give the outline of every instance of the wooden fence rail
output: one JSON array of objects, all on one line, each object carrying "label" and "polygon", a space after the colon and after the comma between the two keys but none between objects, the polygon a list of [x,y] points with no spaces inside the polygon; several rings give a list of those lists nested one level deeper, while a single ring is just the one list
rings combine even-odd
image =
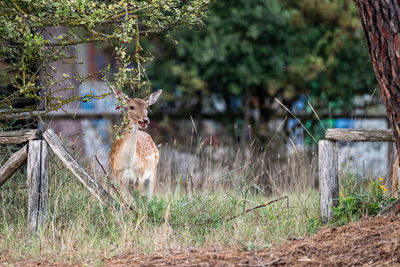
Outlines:
[{"label": "wooden fence rail", "polygon": [[14,153],[0,169],[0,187],[10,178],[11,178],[15,171],[23,165],[27,159],[28,151],[27,153],[28,148],[26,144],[25,146],[18,151]]},{"label": "wooden fence rail", "polygon": [[329,140],[335,141],[352,142],[393,142],[395,141],[392,129],[382,130],[376,130],[354,129],[327,129],[326,131],[325,138]]},{"label": "wooden fence rail", "polygon": [[[355,129],[327,129],[325,137],[328,140],[320,140],[318,148],[318,160],[320,192],[320,216],[323,222],[329,221],[332,217],[332,207],[334,207],[338,204],[339,192],[338,165],[338,150],[337,143],[338,141],[347,142],[393,142],[394,138],[392,130],[377,130]],[[390,209],[383,209],[383,213],[387,212]]]},{"label": "wooden fence rail", "polygon": [[41,139],[41,134],[43,133],[39,130],[33,129],[28,129],[24,130],[7,132],[0,132],[0,144],[20,144],[25,143],[30,140],[39,139]]},{"label": "wooden fence rail", "polygon": [[[49,119],[105,119],[118,120],[122,117],[120,111],[114,110],[107,110],[75,109],[67,109],[64,111],[49,111],[51,112],[44,111],[22,112],[16,112],[9,114],[4,110],[0,110],[0,117],[9,120],[15,120],[36,119],[39,117]],[[324,112],[319,114],[320,119],[348,118],[355,119],[359,118],[362,119],[387,119],[387,113],[369,114],[365,112],[359,113],[349,112],[340,112],[340,113]],[[233,119],[242,119],[245,113],[237,111],[239,112],[202,112],[199,116],[204,119],[209,119],[219,121],[226,118]],[[171,111],[167,112],[170,119],[189,119],[188,115],[189,111],[183,110],[184,111],[174,112]],[[310,119],[315,120],[315,116],[314,113],[304,112],[296,112],[293,116],[299,119],[306,120]],[[286,111],[276,111],[273,117],[283,119],[287,117],[288,115]],[[153,119],[160,119],[165,116],[165,112],[155,112],[151,114]],[[363,109],[366,107],[361,107],[359,108]]]},{"label": "wooden fence rail", "polygon": [[62,143],[52,129],[48,129],[43,135],[44,138],[50,146],[55,154],[59,157],[66,167],[70,169],[71,171],[82,184],[98,199],[101,203],[106,204],[116,205],[117,203],[111,195],[92,177],[81,167]]},{"label": "wooden fence rail", "polygon": [[[32,233],[36,233],[47,219],[48,205],[48,145],[52,148],[53,152],[58,156],[65,165],[88,190],[103,204],[117,206],[118,202],[92,177],[77,162],[52,129],[49,129],[43,133],[40,130],[25,130],[0,133],[0,144],[18,144],[29,143],[18,151],[14,153],[0,169],[0,187],[9,179],[12,177],[13,173],[27,161],[28,206],[28,230]],[[125,207],[130,208],[126,204]]]}]

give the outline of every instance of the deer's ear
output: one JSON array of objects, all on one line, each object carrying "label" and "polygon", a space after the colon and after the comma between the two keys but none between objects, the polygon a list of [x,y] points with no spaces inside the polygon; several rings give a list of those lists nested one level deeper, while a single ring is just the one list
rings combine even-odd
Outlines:
[{"label": "deer's ear", "polygon": [[153,93],[148,97],[147,96],[144,100],[149,103],[147,104],[150,105],[151,105],[155,103],[158,99],[162,92],[161,88],[160,90],[157,91]]}]

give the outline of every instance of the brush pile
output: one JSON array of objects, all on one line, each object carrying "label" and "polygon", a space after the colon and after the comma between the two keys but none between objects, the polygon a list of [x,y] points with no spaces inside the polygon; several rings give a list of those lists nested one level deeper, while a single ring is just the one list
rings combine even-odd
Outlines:
[{"label": "brush pile", "polygon": [[[130,253],[104,260],[104,266],[400,266],[400,215],[394,216],[378,217],[370,219],[364,219],[358,222],[354,222],[342,227],[326,227],[311,237],[299,240],[291,240],[269,249],[250,251],[238,248],[224,249],[219,248],[213,249],[184,249],[177,251],[168,251],[149,254]],[[24,261],[11,263],[15,266],[80,266],[80,264],[63,262],[51,262]],[[6,259],[0,258],[0,263],[5,264]]]},{"label": "brush pile", "polygon": [[358,222],[354,222],[342,227],[326,227],[311,237],[301,240],[288,241],[278,246],[263,250],[251,251],[207,250],[186,250],[174,252],[162,252],[146,255],[128,254],[110,259],[106,262],[107,266],[139,265],[144,266],[396,266],[400,265],[400,216],[390,216],[363,220]]}]

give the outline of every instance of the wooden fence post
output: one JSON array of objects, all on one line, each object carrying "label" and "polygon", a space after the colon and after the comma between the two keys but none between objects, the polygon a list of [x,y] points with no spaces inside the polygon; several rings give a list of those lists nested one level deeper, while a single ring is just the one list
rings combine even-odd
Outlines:
[{"label": "wooden fence post", "polygon": [[32,233],[38,232],[38,227],[43,224],[47,217],[48,199],[48,150],[46,141],[42,140],[30,140],[28,146],[27,178],[28,190],[28,230]]},{"label": "wooden fence post", "polygon": [[322,222],[328,222],[332,215],[332,207],[337,206],[339,194],[338,167],[338,156],[337,145],[335,141],[325,140],[321,140],[318,147],[319,159],[318,163],[319,173],[320,200],[320,215]]}]

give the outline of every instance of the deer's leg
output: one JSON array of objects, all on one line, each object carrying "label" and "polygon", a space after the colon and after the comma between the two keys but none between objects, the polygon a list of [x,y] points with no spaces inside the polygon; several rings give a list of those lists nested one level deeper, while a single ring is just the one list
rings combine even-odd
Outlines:
[{"label": "deer's leg", "polygon": [[118,188],[121,195],[121,196],[127,204],[129,204],[133,202],[134,200],[131,193],[132,181],[133,183],[135,182],[135,178],[133,175],[132,171],[128,170],[122,170],[121,172],[120,179],[119,188]]},{"label": "deer's leg", "polygon": [[140,194],[143,194],[143,186],[145,185],[145,181],[144,181],[143,177],[139,178],[137,180],[137,188],[136,188]]},{"label": "deer's leg", "polygon": [[145,181],[145,192],[148,199],[150,201],[153,195],[154,188],[155,184],[155,173],[153,173],[149,175]]}]

